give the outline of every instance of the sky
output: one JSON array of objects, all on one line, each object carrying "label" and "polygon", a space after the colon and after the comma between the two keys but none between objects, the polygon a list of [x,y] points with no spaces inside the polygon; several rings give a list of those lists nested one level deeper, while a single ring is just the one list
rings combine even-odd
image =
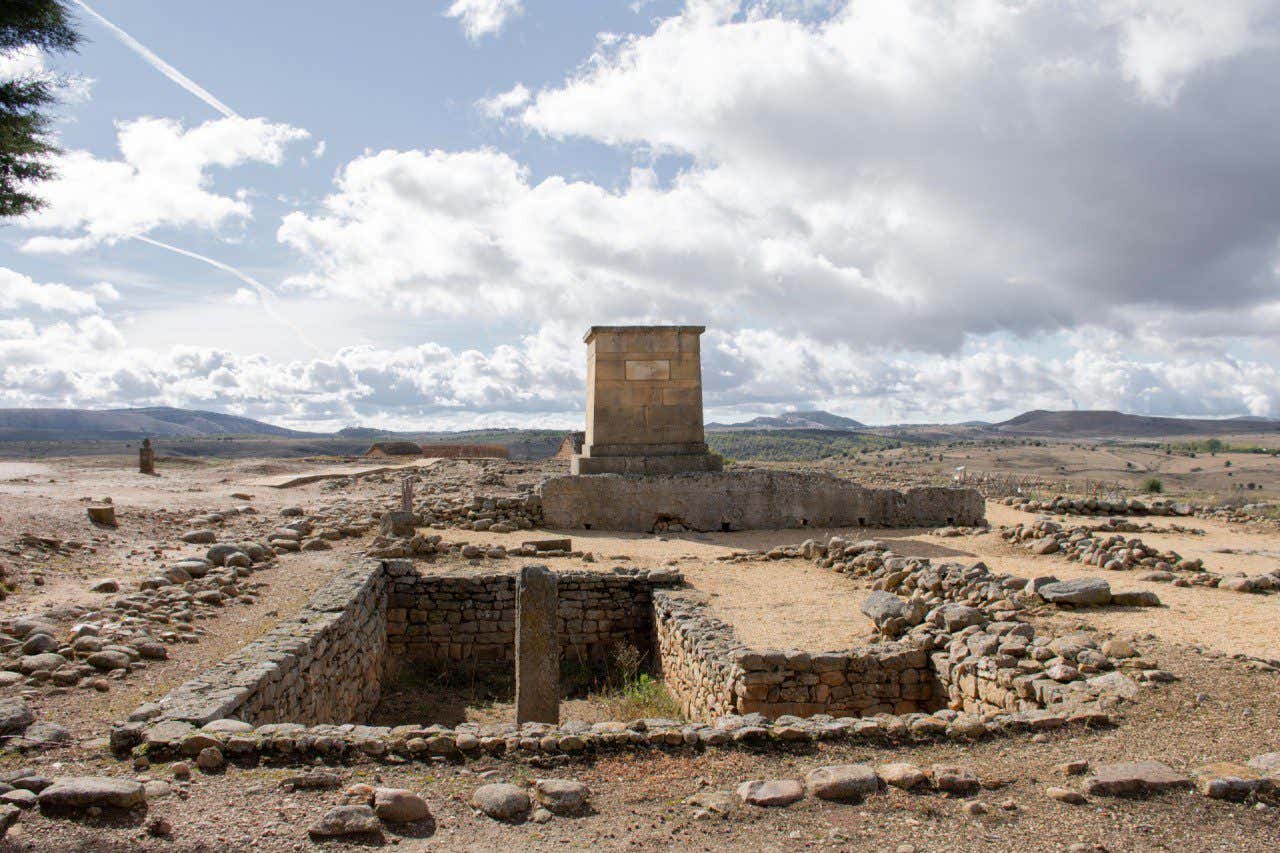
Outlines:
[{"label": "sky", "polygon": [[486,426],[578,427],[584,418],[586,329],[593,324],[702,324],[706,418],[731,422],[793,409],[825,409],[869,423],[996,421],[1029,409],[1109,409],[1174,416],[1280,416],[1280,0],[386,0],[361,7],[330,1],[73,0],[84,43],[75,55],[0,54],[0,76],[53,75],[59,82],[57,180],[41,186],[46,209],[0,226],[0,406],[100,408],[161,405],[228,411],[300,428],[458,429]]}]

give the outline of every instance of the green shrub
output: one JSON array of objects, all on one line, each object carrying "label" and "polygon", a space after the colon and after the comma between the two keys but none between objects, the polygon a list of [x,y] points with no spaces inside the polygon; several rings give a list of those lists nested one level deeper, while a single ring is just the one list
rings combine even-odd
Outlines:
[{"label": "green shrub", "polygon": [[1141,485],[1142,491],[1151,494],[1159,494],[1164,492],[1162,481],[1154,476],[1143,481]]}]

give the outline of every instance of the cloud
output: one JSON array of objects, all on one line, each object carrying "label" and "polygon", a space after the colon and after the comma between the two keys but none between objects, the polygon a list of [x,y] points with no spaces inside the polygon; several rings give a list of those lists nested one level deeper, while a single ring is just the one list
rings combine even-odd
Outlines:
[{"label": "cloud", "polygon": [[40,311],[74,314],[90,314],[100,312],[99,300],[113,301],[119,298],[119,294],[110,283],[97,283],[87,290],[76,289],[60,283],[38,283],[28,276],[11,269],[0,267],[0,312],[36,309]]},{"label": "cloud", "polygon": [[35,252],[72,252],[168,226],[215,230],[230,222],[250,218],[252,209],[244,193],[221,194],[212,188],[211,170],[215,167],[226,169],[249,163],[280,164],[285,146],[309,136],[305,130],[260,119],[224,118],[189,128],[172,119],[146,118],[116,123],[121,159],[105,160],[83,150],[72,150],[54,159],[57,177],[40,188],[48,207],[17,222],[21,228],[62,233],[45,234],[28,239],[22,248]]},{"label": "cloud", "polygon": [[477,108],[488,117],[498,119],[502,118],[526,105],[532,96],[530,90],[522,84],[516,84],[513,88],[489,98],[481,99],[476,102]]},{"label": "cloud", "polygon": [[522,0],[454,0],[445,13],[447,17],[454,18],[459,20],[468,38],[474,41],[486,36],[499,33],[508,22],[524,12]]},{"label": "cloud", "polygon": [[[555,324],[487,351],[428,343],[405,348],[346,347],[327,357],[285,362],[213,348],[177,347],[161,352],[131,349],[109,319],[91,315],[71,323],[0,322],[0,406],[79,406],[170,405],[226,410],[302,428],[333,429],[353,423],[399,428],[464,428],[521,424],[571,428],[582,423],[586,365],[578,330]],[[877,423],[956,420],[991,411],[1015,412],[1027,408],[1110,408],[1166,414],[1280,415],[1280,372],[1271,364],[1222,358],[1151,362],[1082,353],[1063,361],[987,347],[952,356],[905,359],[780,335],[771,330],[749,329],[735,332],[709,332],[704,342],[705,396],[710,418],[733,420],[797,405],[818,406]]]},{"label": "cloud", "polygon": [[24,79],[44,80],[52,86],[60,100],[66,103],[78,103],[90,100],[94,80],[85,76],[57,74],[45,65],[45,55],[36,47],[28,45],[6,51],[0,52],[0,81],[8,81]]}]

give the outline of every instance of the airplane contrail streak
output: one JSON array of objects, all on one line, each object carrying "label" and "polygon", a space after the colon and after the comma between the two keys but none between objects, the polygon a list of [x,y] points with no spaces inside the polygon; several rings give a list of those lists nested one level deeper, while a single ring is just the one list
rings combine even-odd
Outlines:
[{"label": "airplane contrail streak", "polygon": [[157,55],[126,32],[96,11],[83,0],[74,0],[77,4],[112,32],[120,41],[168,78],[225,116],[231,118],[239,118],[239,114]]},{"label": "airplane contrail streak", "polygon": [[134,239],[207,264],[234,276],[252,287],[259,296],[267,314],[289,328],[306,346],[319,355],[324,355],[323,350],[308,338],[306,334],[293,322],[275,309],[276,296],[269,288],[245,273],[223,262],[189,250],[174,246],[141,234],[133,234]]}]

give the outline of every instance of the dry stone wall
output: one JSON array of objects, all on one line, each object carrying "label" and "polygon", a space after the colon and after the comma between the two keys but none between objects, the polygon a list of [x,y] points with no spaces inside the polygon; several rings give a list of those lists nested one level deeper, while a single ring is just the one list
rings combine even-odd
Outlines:
[{"label": "dry stone wall", "polygon": [[357,720],[371,711],[379,699],[381,679],[386,662],[385,613],[386,578],[381,562],[368,561],[335,577],[317,592],[297,616],[284,622],[217,665],[170,692],[156,706],[142,706],[134,716],[163,718],[199,726],[214,720],[234,718],[253,724],[287,721],[309,722]]},{"label": "dry stone wall", "polygon": [[[488,664],[514,661],[515,576],[511,573],[418,575],[409,560],[388,560],[390,583],[386,624],[390,661],[447,665]],[[653,652],[653,588],[681,584],[683,576],[672,570],[626,570],[613,574],[586,572],[559,572],[558,633],[562,658],[585,663],[602,664],[618,643],[631,644],[644,654]]]},{"label": "dry stone wall", "polygon": [[750,649],[737,640],[731,627],[713,615],[703,603],[678,593],[658,592],[654,596],[660,657],[665,683],[688,717],[708,721],[721,715],[758,713],[766,717],[828,715],[838,717],[913,713],[930,710],[940,705],[945,693],[936,683],[926,650],[902,643],[881,643],[853,650],[810,653],[796,650]]}]

